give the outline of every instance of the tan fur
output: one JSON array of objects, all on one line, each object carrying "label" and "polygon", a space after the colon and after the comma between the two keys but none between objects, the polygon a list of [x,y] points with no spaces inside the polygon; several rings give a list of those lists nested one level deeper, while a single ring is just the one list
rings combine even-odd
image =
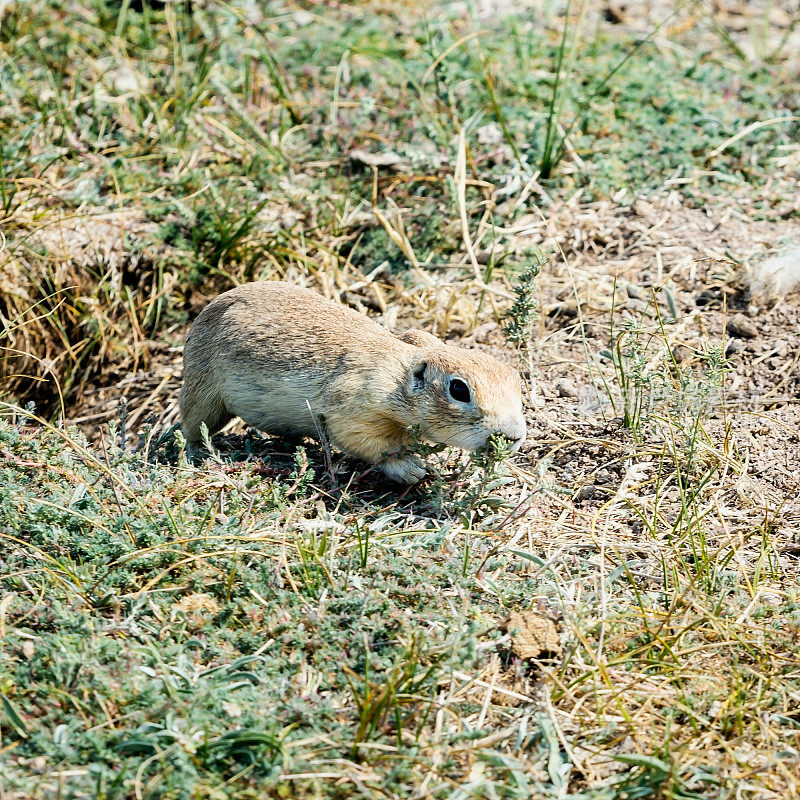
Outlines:
[{"label": "tan fur", "polygon": [[[211,435],[235,415],[264,433],[318,437],[323,426],[332,443],[345,452],[379,466],[392,479],[413,484],[424,476],[425,464],[418,456],[404,452],[418,435],[424,440],[473,450],[483,446],[492,433],[504,434],[518,447],[526,436],[519,377],[515,370],[482,353],[453,347],[422,331],[408,331],[398,337],[357,312],[327,300],[312,291],[276,281],[246,284],[220,295],[205,308],[191,328],[184,351],[184,383],[179,400],[184,434],[191,448],[201,443],[201,424],[205,423]],[[452,378],[464,380],[470,387],[471,401],[466,404],[457,402],[447,393]]]}]

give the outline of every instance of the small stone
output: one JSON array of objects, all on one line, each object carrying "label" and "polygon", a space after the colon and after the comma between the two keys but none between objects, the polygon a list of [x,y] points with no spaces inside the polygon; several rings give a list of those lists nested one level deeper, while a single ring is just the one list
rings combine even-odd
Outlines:
[{"label": "small stone", "polygon": [[672,356],[676,363],[680,365],[687,363],[691,360],[692,352],[688,347],[679,344],[672,348]]},{"label": "small stone", "polygon": [[555,382],[554,387],[558,396],[563,397],[577,399],[579,394],[574,384],[570,381],[566,379],[560,379]]},{"label": "small stone", "polygon": [[737,354],[741,352],[744,348],[744,344],[741,339],[735,338],[729,338],[727,341],[725,351],[726,356],[732,356]]},{"label": "small stone", "polygon": [[292,15],[292,21],[299,27],[303,27],[312,23],[315,19],[314,15],[304,10],[297,10]]},{"label": "small stone", "polygon": [[618,476],[606,468],[604,468],[597,471],[595,478],[596,484],[603,486],[615,483],[618,479]]},{"label": "small stone", "polygon": [[749,339],[756,338],[759,332],[755,325],[746,317],[742,314],[737,314],[727,321],[726,329],[727,333],[731,336],[743,339]]},{"label": "small stone", "polygon": [[640,287],[632,283],[627,283],[624,287],[629,298],[643,302],[648,302],[648,297],[646,291]]},{"label": "small stone", "polygon": [[511,648],[514,655],[522,659],[550,659],[560,657],[563,651],[561,646],[559,633],[555,620],[548,616],[531,611],[520,612],[512,611],[505,626],[511,636],[512,644]]},{"label": "small stone", "polygon": [[598,493],[598,489],[593,485],[584,485],[578,489],[574,497],[576,502],[582,502],[594,499]]},{"label": "small stone", "polygon": [[372,153],[362,149],[357,149],[352,151],[349,155],[351,161],[379,168],[396,168],[404,163],[403,157],[392,151],[385,151],[381,153]]}]

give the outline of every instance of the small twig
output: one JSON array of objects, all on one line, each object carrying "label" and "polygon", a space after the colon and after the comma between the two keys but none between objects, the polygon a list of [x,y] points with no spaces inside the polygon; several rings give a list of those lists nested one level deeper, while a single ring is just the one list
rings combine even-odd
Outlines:
[{"label": "small twig", "polygon": [[457,152],[454,179],[456,189],[459,213],[462,227],[462,236],[476,279],[482,283],[482,276],[470,236],[466,205],[466,145],[464,132],[462,128],[458,134]]},{"label": "small twig", "polygon": [[308,410],[318,434],[320,444],[322,448],[327,470],[332,482],[332,487],[337,487],[338,483],[333,466],[330,443],[323,425],[320,424],[318,416],[312,410],[309,401],[305,400]]}]

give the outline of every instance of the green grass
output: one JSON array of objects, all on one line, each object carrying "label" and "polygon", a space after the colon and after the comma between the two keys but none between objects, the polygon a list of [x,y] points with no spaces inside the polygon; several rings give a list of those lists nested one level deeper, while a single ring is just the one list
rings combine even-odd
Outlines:
[{"label": "green grass", "polygon": [[[1,677],[3,790],[7,797],[74,797],[265,797],[408,796],[424,784],[433,797],[468,796],[558,797],[569,781],[574,797],[727,797],[737,783],[738,750],[767,725],[774,743],[757,749],[773,765],[797,756],[787,738],[796,728],[796,629],[800,621],[800,595],[785,575],[768,536],[753,530],[740,542],[726,541],[708,517],[724,464],[709,453],[698,467],[679,452],[659,458],[617,442],[651,476],[638,491],[604,503],[585,517],[588,535],[546,557],[547,522],[535,530],[533,548],[519,540],[520,506],[529,526],[532,505],[549,520],[564,488],[556,477],[519,493],[504,469],[492,475],[475,468],[430,489],[401,502],[362,481],[345,490],[329,485],[317,455],[261,459],[263,443],[240,442],[241,454],[195,468],[162,455],[154,462],[110,446],[102,457],[76,432],[50,428],[18,414],[0,421],[3,604]],[[513,655],[515,630],[502,627],[508,611],[533,609],[559,617],[564,658],[525,661]],[[593,759],[627,766],[594,783],[580,765]],[[617,529],[639,518],[645,534],[631,552]],[[617,745],[631,735],[639,746],[615,756]],[[608,557],[599,574],[591,552]]]},{"label": "green grass", "polygon": [[[69,783],[70,796],[121,797],[137,783],[150,787],[148,796],[191,797],[232,780],[245,797],[262,790],[284,797],[282,773],[318,772],[317,761],[330,759],[344,775],[364,762],[402,787],[419,767],[402,753],[416,751],[435,710],[441,676],[454,668],[469,669],[479,658],[477,644],[498,638],[491,621],[504,607],[491,594],[465,606],[474,593],[473,560],[446,555],[444,521],[396,512],[347,494],[322,514],[316,507],[331,497],[311,487],[306,462],[270,481],[255,463],[235,463],[208,470],[150,464],[119,452],[101,463],[75,432],[29,435],[2,421],[2,452],[13,451],[2,470],[3,568],[6,597],[2,693],[20,720],[5,754],[4,792],[47,793],[48,778],[31,776],[29,759],[44,755],[43,774],[66,763],[86,765]],[[524,580],[504,590],[504,603],[521,603],[536,585]],[[45,476],[34,496],[28,495],[20,481],[41,466]],[[464,735],[455,730],[444,738],[455,747]],[[325,782],[297,779],[310,792]],[[471,704],[466,698],[453,703],[451,714]],[[443,602],[430,603],[431,590],[442,594]],[[454,617],[450,594],[462,609]]]},{"label": "green grass", "polygon": [[[549,316],[557,269],[570,271],[571,252],[556,264],[545,233],[510,235],[515,225],[571,209],[627,215],[635,198],[677,193],[681,208],[727,206],[773,222],[797,183],[789,168],[799,132],[796,79],[778,58],[750,62],[715,19],[690,4],[648,37],[581,15],[493,15],[453,5],[175,3],[38,1],[6,7],[0,28],[0,401],[0,481],[0,797],[5,798],[525,798],[720,798],[797,796],[800,607],[790,492],[752,481],[749,442],[735,437],[733,412],[721,408],[728,378],[720,318],[712,315],[694,340],[681,273],[659,290],[658,303],[619,307],[596,275],[567,297],[589,297],[566,322]],[[80,432],[60,421],[92,409],[92,392],[160,366],[176,367],[186,325],[215,293],[242,281],[281,277],[315,286],[367,311],[458,338],[487,327],[488,344],[516,349],[527,378],[536,377],[540,344],[564,332],[558,357],[595,384],[596,420],[532,410],[532,442],[510,465],[438,454],[431,481],[404,494],[335,454],[333,476],[319,447],[298,450],[249,434],[218,437],[214,458],[190,467],[172,437],[140,418],[122,446],[119,425],[89,421]],[[522,657],[523,634],[506,623],[512,611],[558,633],[559,649]],[[349,158],[354,148],[400,156],[399,168],[374,170]],[[482,280],[475,283],[461,228],[461,191]],[[465,186],[455,176],[459,132],[467,142]],[[601,231],[582,252],[613,261]],[[130,412],[152,392],[130,394]]]}]

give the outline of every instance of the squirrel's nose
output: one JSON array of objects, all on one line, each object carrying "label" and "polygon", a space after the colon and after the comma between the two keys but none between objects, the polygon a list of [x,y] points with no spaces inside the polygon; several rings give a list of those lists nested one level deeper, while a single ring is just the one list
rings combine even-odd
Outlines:
[{"label": "squirrel's nose", "polygon": [[526,436],[526,424],[524,419],[511,421],[513,422],[504,426],[501,432],[504,437],[510,441],[512,452],[516,452],[525,440]]}]

